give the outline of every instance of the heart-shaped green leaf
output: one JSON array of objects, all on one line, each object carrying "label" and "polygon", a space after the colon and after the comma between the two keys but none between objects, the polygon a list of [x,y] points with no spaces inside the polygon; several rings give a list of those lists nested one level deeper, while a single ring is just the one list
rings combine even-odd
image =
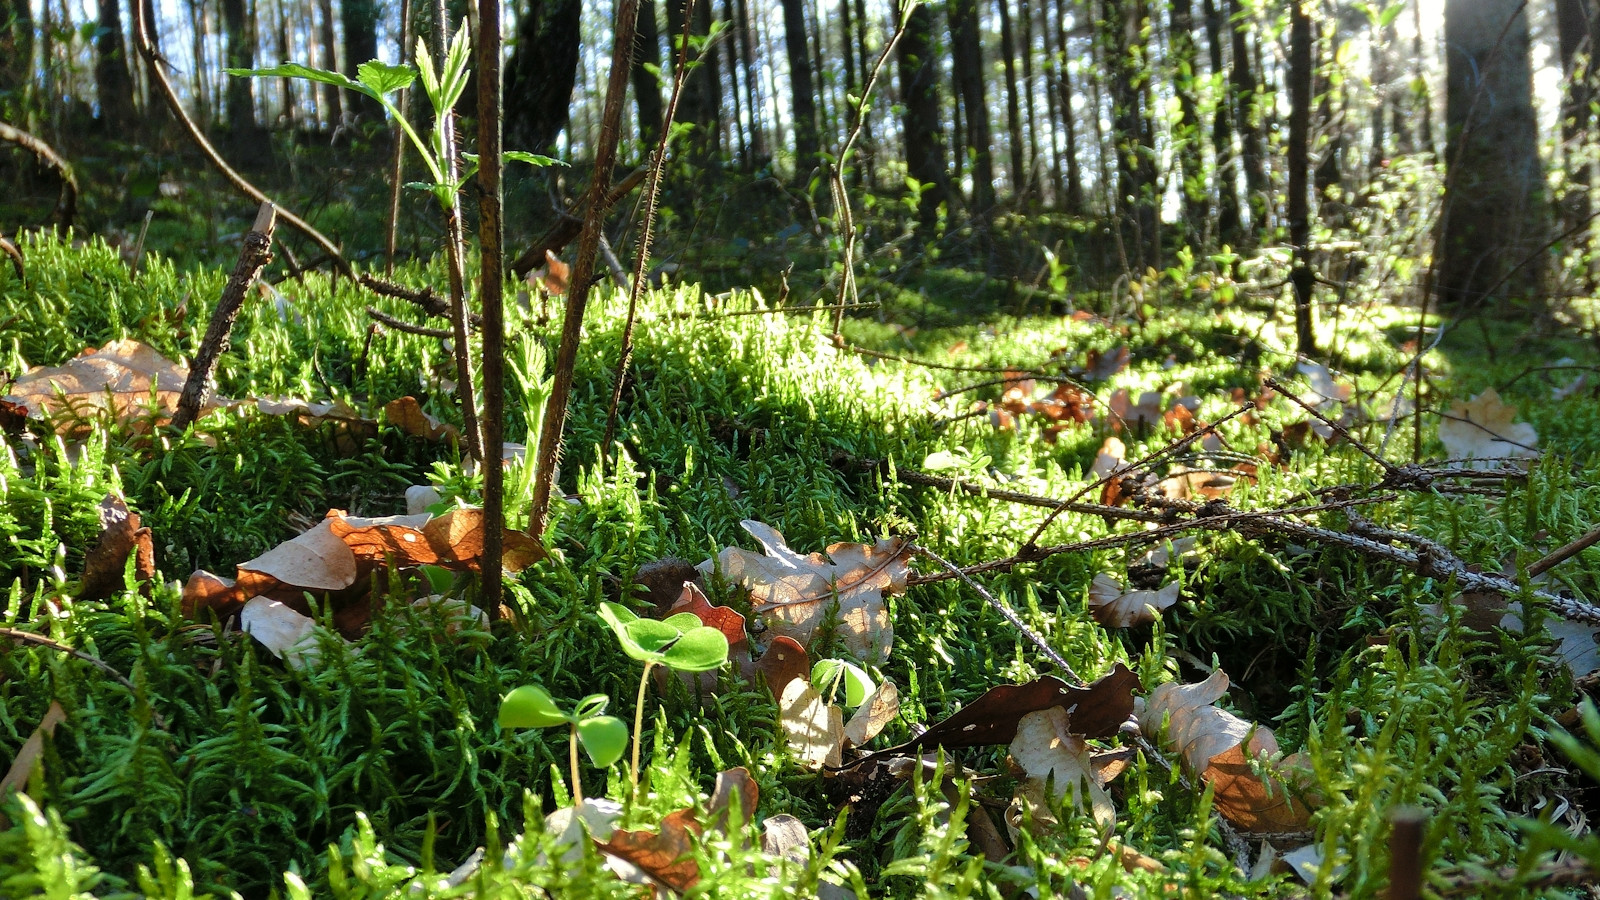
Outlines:
[{"label": "heart-shaped green leaf", "polygon": [[680,638],[663,652],[661,662],[674,670],[686,672],[704,672],[719,668],[728,658],[729,644],[725,635],[718,629],[700,625],[681,632]]},{"label": "heart-shaped green leaf", "polygon": [[825,698],[833,693],[838,683],[842,680],[845,693],[845,707],[859,707],[876,688],[870,676],[860,667],[846,660],[834,659],[821,659],[814,665],[811,678],[812,684]]},{"label": "heart-shaped green leaf", "polygon": [[571,717],[560,709],[544,689],[533,685],[524,685],[509,692],[502,701],[498,719],[501,728],[541,728],[567,724],[571,721]]},{"label": "heart-shaped green leaf", "polygon": [[602,768],[610,766],[621,758],[627,745],[628,733],[626,724],[619,718],[612,716],[600,716],[582,720],[577,726],[578,737],[594,765]]},{"label": "heart-shaped green leaf", "polygon": [[700,672],[715,669],[726,661],[729,648],[726,637],[717,629],[702,625],[700,619],[692,613],[680,613],[663,620],[643,619],[616,603],[602,602],[599,612],[617,636],[626,654],[638,661],[663,665],[684,672]]}]

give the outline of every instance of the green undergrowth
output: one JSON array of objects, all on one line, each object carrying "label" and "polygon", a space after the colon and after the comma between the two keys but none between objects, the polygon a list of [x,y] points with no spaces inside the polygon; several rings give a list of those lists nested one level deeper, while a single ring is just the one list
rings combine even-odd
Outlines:
[{"label": "green undergrowth", "polygon": [[[946,476],[1060,499],[1080,492],[1107,431],[1097,423],[1051,433],[1032,415],[1001,429],[971,404],[1000,398],[998,383],[940,398],[940,393],[996,377],[861,358],[835,348],[823,314],[715,317],[692,285],[648,296],[610,471],[598,459],[626,300],[602,290],[586,323],[561,488],[577,500],[561,506],[547,541],[557,552],[510,583],[511,619],[457,631],[400,595],[386,596],[355,652],[327,643],[322,667],[291,669],[222,623],[184,620],[176,586],[197,567],[227,573],[336,507],[367,516],[402,512],[404,487],[433,478],[468,484],[455,451],[384,427],[361,433],[248,412],[217,413],[189,436],[134,423],[87,423],[87,438],[57,438],[37,426],[7,437],[0,463],[0,559],[5,626],[35,632],[100,659],[132,680],[132,691],[80,659],[38,645],[0,642],[0,760],[13,758],[55,701],[65,713],[27,791],[0,806],[0,896],[73,896],[639,896],[588,848],[565,860],[542,821],[568,802],[565,734],[497,727],[498,700],[514,686],[536,682],[565,704],[601,692],[629,719],[639,674],[596,613],[648,562],[673,555],[695,563],[732,544],[749,545],[742,518],[775,525],[797,551],[903,533],[959,565],[1007,557],[1044,518],[1044,510],[896,482],[875,461],[916,469],[942,450]],[[1024,822],[1004,865],[986,862],[967,837],[968,806],[919,773],[869,814],[841,817],[835,797],[786,750],[771,696],[724,671],[711,691],[666,678],[646,713],[647,791],[625,814],[630,827],[651,828],[669,811],[705,803],[717,771],[744,765],[761,789],[756,820],[694,843],[703,894],[810,896],[822,880],[864,896],[1061,896],[1074,884],[1091,896],[1379,896],[1387,883],[1389,811],[1406,804],[1429,811],[1423,858],[1434,878],[1538,863],[1557,841],[1558,814],[1592,789],[1545,738],[1577,696],[1542,627],[1552,619],[1530,601],[1524,635],[1468,628],[1446,584],[1347,551],[1276,536],[1205,531],[1191,553],[1139,577],[1181,579],[1182,598],[1161,623],[1111,632],[1087,615],[1087,585],[1100,572],[1126,579],[1143,548],[1081,550],[982,577],[984,584],[1087,679],[1127,662],[1145,683],[1201,680],[1213,665],[1233,678],[1226,705],[1310,758],[1320,865],[1301,878],[1237,869],[1209,796],[1141,757],[1113,783],[1117,842],[1163,863],[1165,872],[1126,871],[1091,820],[1066,806],[1053,826]],[[1486,569],[1536,557],[1588,530],[1600,516],[1600,417],[1592,388],[1552,398],[1571,379],[1517,374],[1552,357],[1596,362],[1577,341],[1527,339],[1489,361],[1455,328],[1430,356],[1422,449],[1437,459],[1437,407],[1496,384],[1539,431],[1546,458],[1495,495],[1408,494],[1363,511],[1381,526],[1417,530]],[[1271,374],[1297,380],[1290,325],[1264,307],[1194,305],[1144,322],[1052,315],[909,329],[861,319],[847,325],[851,340],[951,364],[998,368],[1081,365],[1086,351],[1130,347],[1131,365],[1094,386],[1102,402],[1117,388],[1199,397],[1199,418],[1216,421]],[[218,376],[221,394],[339,400],[376,419],[385,401],[408,394],[456,421],[440,341],[370,327],[368,304],[407,318],[413,311],[311,274],[250,299]],[[110,249],[27,241],[28,284],[0,268],[0,341],[10,370],[56,363],[114,338],[140,338],[175,358],[192,353],[223,274],[179,271],[152,257],[135,277]],[[1053,671],[1036,647],[966,585],[942,580],[893,599],[894,651],[879,673],[902,687],[903,711],[875,746],[897,743],[996,686]],[[1376,306],[1352,311],[1318,336],[1353,393],[1356,433],[1396,461],[1409,461],[1414,419],[1368,421],[1395,395],[1416,313]],[[105,493],[120,491],[153,531],[160,579],[99,602],[74,597]],[[1279,505],[1322,486],[1378,482],[1382,470],[1348,446],[1309,440],[1229,498],[1240,508]],[[1253,457],[1304,413],[1281,399],[1221,430],[1231,451]],[[812,830],[808,860],[782,859],[760,851],[759,820],[785,812]],[[938,764],[991,776],[978,792],[1005,804],[1012,779],[1000,748],[962,751]],[[1042,546],[1100,538],[1109,528],[1098,516],[1064,514],[1044,532]],[[1600,554],[1591,549],[1558,570],[1561,586],[1593,598]],[[537,300],[517,318],[511,340],[553,343],[560,322],[536,323]],[[626,797],[627,772],[587,770],[584,795]],[[1123,433],[1130,461],[1168,443],[1173,434],[1149,427]],[[464,885],[443,876],[482,846],[490,860]],[[526,416],[512,402],[510,438],[524,439]],[[418,267],[402,278],[437,285],[440,273]],[[1348,523],[1336,510],[1312,520],[1333,529]],[[720,586],[712,599],[749,608]],[[735,292],[733,309],[765,301]]]}]

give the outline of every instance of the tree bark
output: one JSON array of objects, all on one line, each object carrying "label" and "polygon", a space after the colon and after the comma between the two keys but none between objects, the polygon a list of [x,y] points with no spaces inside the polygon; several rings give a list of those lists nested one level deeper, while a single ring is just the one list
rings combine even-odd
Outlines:
[{"label": "tree bark", "polygon": [[26,126],[30,104],[28,95],[32,86],[34,46],[34,25],[30,0],[0,0],[0,114],[10,121]]},{"label": "tree bark", "polygon": [[952,44],[952,61],[965,112],[964,147],[972,165],[972,181],[971,212],[975,220],[987,223],[993,215],[995,202],[992,139],[985,89],[985,71],[983,62],[977,0],[950,0],[948,7]]},{"label": "tree bark", "polygon": [[1179,117],[1174,126],[1172,138],[1178,165],[1184,232],[1192,240],[1205,232],[1209,208],[1206,174],[1202,152],[1203,141],[1195,92],[1195,74],[1197,63],[1197,49],[1194,37],[1192,0],[1171,0],[1169,10],[1170,20],[1169,51],[1173,74],[1173,90],[1179,104]]},{"label": "tree bark", "polygon": [[1016,48],[1008,0],[996,0],[1001,26],[1001,50],[1006,82],[1006,101],[1008,144],[1010,167],[1009,180],[1013,198],[1020,200],[1026,192],[1026,171],[1024,167],[1024,149],[1016,61]]},{"label": "tree bark", "polygon": [[755,42],[751,27],[747,0],[735,0],[739,40],[741,47],[741,61],[744,67],[744,86],[746,97],[746,105],[750,119],[750,138],[751,168],[756,169],[765,167],[770,160],[771,154],[766,140],[763,95],[760,89],[760,68],[756,63],[754,50]]},{"label": "tree bark", "polygon": [[801,183],[809,180],[811,174],[820,163],[820,148],[810,56],[808,49],[804,5],[803,0],[782,0],[786,52],[789,67],[793,117],[795,134],[796,180]]},{"label": "tree bark", "polygon": [[[256,114],[253,78],[229,76],[226,83],[225,108],[231,150],[244,164],[254,166],[270,160],[270,144],[263,140]],[[255,68],[255,32],[245,0],[221,0],[226,42],[226,63],[228,67],[246,69]]]},{"label": "tree bark", "polygon": [[99,118],[108,133],[123,138],[135,122],[132,81],[127,59],[126,43],[117,0],[98,0],[98,33],[95,40],[95,81],[100,109]]},{"label": "tree bark", "polygon": [[660,76],[663,71],[657,10],[654,0],[640,0],[635,43],[630,72],[638,118],[640,140],[646,154],[652,152],[659,140],[664,115]]},{"label": "tree bark", "polygon": [[[334,27],[334,17],[331,0],[316,0],[319,16],[318,38],[322,56],[321,67],[330,70],[338,70]],[[330,129],[337,130],[343,123],[342,97],[339,88],[332,85],[323,85],[322,91],[324,111]]]},{"label": "tree bark", "polygon": [[1455,305],[1505,298],[1530,298],[1537,294],[1543,267],[1541,247],[1546,235],[1543,175],[1537,150],[1537,124],[1532,98],[1530,35],[1525,7],[1519,0],[1447,0],[1445,8],[1445,44],[1451,48],[1447,69],[1447,166],[1446,189],[1436,252],[1438,293],[1442,304]]},{"label": "tree bark", "polygon": [[1066,211],[1076,216],[1087,212],[1079,153],[1076,118],[1073,101],[1074,90],[1070,68],[1068,25],[1065,0],[1056,0],[1057,18],[1056,22],[1057,58],[1056,78],[1059,110],[1064,132],[1065,190]]},{"label": "tree bark", "polygon": [[1026,185],[1031,188],[1034,177],[1034,171],[1039,159],[1038,124],[1034,85],[1034,46],[1033,17],[1030,0],[1018,0],[1018,19],[1022,46],[1021,63],[1027,146],[1027,163]]},{"label": "tree bark", "polygon": [[1132,269],[1140,273],[1158,261],[1157,182],[1153,124],[1149,113],[1148,78],[1144,78],[1146,51],[1143,41],[1147,12],[1143,0],[1106,0],[1102,8],[1102,43],[1107,72],[1106,79],[1112,106],[1111,120],[1117,165],[1116,207]]},{"label": "tree bark", "polygon": [[1312,316],[1312,291],[1315,279],[1310,263],[1310,231],[1308,185],[1309,167],[1309,128],[1312,100],[1312,42],[1310,18],[1304,7],[1304,0],[1292,0],[1290,10],[1289,92],[1290,110],[1288,155],[1289,179],[1288,213],[1290,237],[1294,258],[1290,279],[1294,292],[1297,352],[1305,356],[1314,355],[1315,349]]},{"label": "tree bark", "polygon": [[918,232],[925,239],[933,237],[938,221],[938,209],[947,196],[946,155],[940,121],[940,103],[937,67],[932,45],[932,13],[926,5],[918,4],[904,19],[906,26],[895,52],[904,110],[902,126],[908,175],[923,187],[918,199]]},{"label": "tree bark", "polygon": [[1589,193],[1592,182],[1593,164],[1585,155],[1583,145],[1589,139],[1592,122],[1591,103],[1594,99],[1596,82],[1594,62],[1600,19],[1592,4],[1583,0],[1556,0],[1558,50],[1566,82],[1560,111],[1562,144],[1568,187],[1560,202],[1564,223],[1570,228],[1583,228],[1591,213],[1592,203]]},{"label": "tree bark", "polygon": [[[377,35],[378,8],[375,0],[340,0],[340,11],[344,45],[344,73],[355,80],[359,65],[378,58]],[[383,121],[382,107],[376,101],[363,95],[352,93],[350,97],[350,113],[354,119],[379,122]]]},{"label": "tree bark", "polygon": [[1251,213],[1251,226],[1256,236],[1246,233],[1241,236],[1240,245],[1252,247],[1267,225],[1270,190],[1265,167],[1265,138],[1258,98],[1261,94],[1256,76],[1252,69],[1248,44],[1251,23],[1243,16],[1240,0],[1228,0],[1232,40],[1232,58],[1229,78],[1237,130],[1242,147],[1242,159],[1247,191],[1247,203]]},{"label": "tree bark", "polygon": [[516,42],[504,75],[504,141],[512,149],[544,154],[552,153],[558,137],[569,121],[572,92],[576,77],[579,53],[580,0],[530,2],[515,26]]},{"label": "tree bark", "polygon": [[[1217,99],[1213,120],[1212,141],[1216,172],[1217,218],[1217,236],[1220,243],[1237,248],[1245,242],[1238,192],[1238,170],[1232,125],[1231,96],[1225,91]],[[1224,21],[1216,0],[1203,0],[1211,72],[1214,76],[1225,72],[1224,53]]]}]

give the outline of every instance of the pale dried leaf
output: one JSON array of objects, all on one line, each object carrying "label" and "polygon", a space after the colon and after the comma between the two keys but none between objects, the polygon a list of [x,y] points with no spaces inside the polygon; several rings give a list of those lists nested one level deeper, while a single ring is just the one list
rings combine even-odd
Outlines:
[{"label": "pale dried leaf", "polygon": [[253,559],[237,566],[241,570],[269,576],[284,584],[311,590],[341,590],[354,584],[357,576],[356,557],[348,545],[333,532],[329,520],[324,520],[309,530]]},{"label": "pale dried leaf", "polygon": [[5,775],[0,781],[0,801],[12,791],[22,791],[27,785],[43,751],[45,738],[53,736],[57,726],[65,720],[65,713],[59,702],[53,699],[42,720],[21,747]]},{"label": "pale dried leaf", "polygon": [[1089,590],[1089,604],[1092,617],[1106,628],[1123,628],[1155,622],[1161,612],[1176,603],[1180,590],[1178,581],[1164,585],[1158,590],[1141,590],[1125,591],[1121,582],[1112,575],[1102,574],[1095,577]]},{"label": "pale dried leaf", "polygon": [[[1057,797],[1068,798],[1075,809],[1091,813],[1103,827],[1114,823],[1115,811],[1111,798],[1098,778],[1091,760],[1088,744],[1082,736],[1069,733],[1070,714],[1060,706],[1024,715],[1019,722],[1016,736],[1008,748],[1012,759],[1026,774],[1028,781],[1042,791],[1047,788]],[[1024,802],[1035,799],[1024,794]]]},{"label": "pale dried leaf", "polygon": [[789,745],[803,764],[812,769],[840,765],[844,734],[842,710],[826,703],[820,694],[808,683],[799,679],[789,682],[779,702],[782,727]]},{"label": "pale dried leaf", "polygon": [[745,520],[740,524],[764,546],[766,556],[734,547],[724,548],[715,561],[707,560],[698,568],[709,573],[715,563],[725,577],[741,584],[750,591],[754,610],[765,618],[775,634],[789,637],[806,646],[837,604],[838,634],[848,651],[867,663],[886,663],[893,640],[892,626],[883,593],[903,591],[910,570],[906,563],[910,545],[899,539],[885,539],[872,546],[840,542],[827,548],[832,564],[820,554],[800,554],[790,550],[779,531],[759,521]]},{"label": "pale dried leaf", "polygon": [[1468,400],[1458,400],[1450,406],[1438,429],[1438,436],[1451,457],[1484,460],[1503,457],[1526,458],[1537,457],[1538,432],[1531,425],[1514,421],[1518,409],[1501,401],[1496,389],[1490,388]]},{"label": "pale dried leaf", "polygon": [[884,679],[844,726],[843,736],[849,746],[858,747],[864,745],[878,735],[887,724],[899,713],[898,689],[891,680]]},{"label": "pale dried leaf", "polygon": [[[163,357],[154,348],[135,340],[113,340],[101,348],[88,350],[59,367],[34,367],[16,379],[9,398],[26,406],[33,417],[46,418],[69,409],[77,413],[104,410],[121,419],[131,418],[147,408],[154,388],[157,415],[165,417],[173,412],[188,376],[186,368]],[[205,409],[215,408],[216,400]]]},{"label": "pale dried leaf", "polygon": [[263,597],[255,597],[245,603],[240,613],[240,629],[253,637],[277,657],[284,660],[288,665],[302,669],[315,665],[320,659],[320,651],[315,632],[315,621],[275,600]]},{"label": "pale dried leaf", "polygon": [[1091,468],[1090,473],[1096,480],[1100,480],[1126,467],[1126,448],[1123,441],[1114,436],[1108,436],[1103,443]]}]

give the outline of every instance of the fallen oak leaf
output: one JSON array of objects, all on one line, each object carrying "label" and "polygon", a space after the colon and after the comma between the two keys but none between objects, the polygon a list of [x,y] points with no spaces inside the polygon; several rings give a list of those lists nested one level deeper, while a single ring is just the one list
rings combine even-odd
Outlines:
[{"label": "fallen oak leaf", "polygon": [[[71,420],[102,410],[123,421],[142,415],[154,394],[154,411],[160,419],[171,417],[188,376],[188,369],[162,356],[157,350],[137,340],[113,340],[98,349],[91,348],[59,367],[33,367],[14,381],[8,399],[26,407],[31,417],[48,420],[62,416],[70,417],[56,424],[59,433],[75,433],[79,425]],[[220,404],[215,399],[204,408],[208,411]]]},{"label": "fallen oak leaf", "polygon": [[1115,809],[1101,773],[1094,765],[1087,742],[1081,735],[1072,733],[1071,714],[1060,705],[1024,715],[1018,722],[1016,735],[1008,748],[1011,759],[1027,775],[1018,795],[1018,802],[1034,810],[1047,810],[1055,797],[1065,797],[1079,812],[1090,812],[1102,826],[1109,826],[1115,822]]},{"label": "fallen oak leaf", "polygon": [[326,519],[305,532],[238,566],[239,573],[238,586],[250,596],[259,595],[277,584],[289,585],[309,590],[336,591],[352,586],[357,581],[357,559],[350,547],[333,532],[331,521]]},{"label": "fallen oak leaf", "polygon": [[795,679],[786,686],[779,702],[781,728],[789,745],[804,766],[811,769],[836,768],[841,764],[844,733],[843,711],[839,707],[828,704],[817,690],[805,679]]},{"label": "fallen oak leaf", "polygon": [[108,494],[99,505],[101,532],[97,544],[86,553],[84,572],[79,592],[79,599],[102,600],[110,597],[124,587],[126,565],[131,555],[135,562],[134,579],[143,582],[153,579],[155,575],[153,541],[150,529],[142,526],[139,514],[130,511],[122,498]]},{"label": "fallen oak leaf", "polygon": [[258,596],[246,602],[239,614],[241,631],[249,634],[275,656],[296,669],[306,669],[320,661],[321,649],[317,641],[315,621],[278,601]]},{"label": "fallen oak leaf", "polygon": [[409,435],[435,441],[446,439],[459,441],[459,429],[454,425],[442,422],[437,418],[425,412],[416,398],[411,396],[404,396],[389,402],[384,409],[385,421]]},{"label": "fallen oak leaf", "polygon": [[681,809],[664,816],[657,832],[616,829],[606,841],[597,841],[598,848],[607,855],[619,858],[639,868],[660,884],[679,892],[687,892],[701,880],[698,864],[693,857],[693,835],[699,834],[702,828],[691,809]]},{"label": "fallen oak leaf", "polygon": [[829,618],[833,606],[838,605],[839,638],[851,652],[867,663],[887,662],[894,635],[883,593],[904,591],[909,572],[910,543],[898,538],[881,539],[875,546],[839,542],[826,548],[831,564],[820,554],[798,554],[787,546],[781,533],[760,521],[744,520],[740,524],[764,546],[765,556],[734,547],[725,548],[717,557],[699,564],[700,571],[720,570],[724,578],[740,583],[750,592],[755,612],[764,615],[773,632],[806,645]]},{"label": "fallen oak leaf", "polygon": [[1176,604],[1181,585],[1175,581],[1162,586],[1159,590],[1139,590],[1125,591],[1122,583],[1111,574],[1100,574],[1094,578],[1089,590],[1089,604],[1091,616],[1101,625],[1108,628],[1123,628],[1147,624],[1159,618],[1160,612]]},{"label": "fallen oak leaf", "polygon": [[842,735],[845,747],[858,747],[867,743],[879,734],[886,725],[899,713],[899,692],[893,681],[885,678],[862,704],[844,726]]},{"label": "fallen oak leaf", "polygon": [[1151,694],[1138,721],[1145,737],[1157,740],[1164,732],[1166,748],[1179,753],[1186,770],[1214,786],[1214,808],[1240,830],[1282,832],[1303,829],[1309,821],[1310,809],[1304,800],[1290,796],[1287,781],[1295,764],[1288,758],[1275,764],[1276,773],[1263,780],[1251,765],[1254,758],[1278,753],[1278,745],[1271,729],[1250,723],[1214,705],[1227,691],[1228,677],[1219,668],[1203,682],[1192,684],[1169,683],[1158,686]]},{"label": "fallen oak leaf", "polygon": [[732,608],[712,605],[700,587],[692,581],[684,581],[678,600],[667,610],[667,615],[687,612],[696,616],[703,625],[715,628],[724,634],[730,644],[730,654],[739,644],[748,644],[745,617]]},{"label": "fallen oak leaf", "polygon": [[1503,457],[1534,458],[1539,455],[1537,448],[1538,434],[1531,424],[1514,422],[1518,407],[1504,403],[1492,387],[1466,401],[1457,400],[1448,409],[1438,427],[1438,437],[1452,458],[1483,460]]},{"label": "fallen oak leaf", "polygon": [[771,641],[759,659],[753,662],[741,662],[741,673],[748,679],[754,680],[757,674],[763,676],[766,684],[775,699],[781,698],[786,687],[795,680],[808,680],[812,666],[805,648],[791,638],[779,635]]}]

